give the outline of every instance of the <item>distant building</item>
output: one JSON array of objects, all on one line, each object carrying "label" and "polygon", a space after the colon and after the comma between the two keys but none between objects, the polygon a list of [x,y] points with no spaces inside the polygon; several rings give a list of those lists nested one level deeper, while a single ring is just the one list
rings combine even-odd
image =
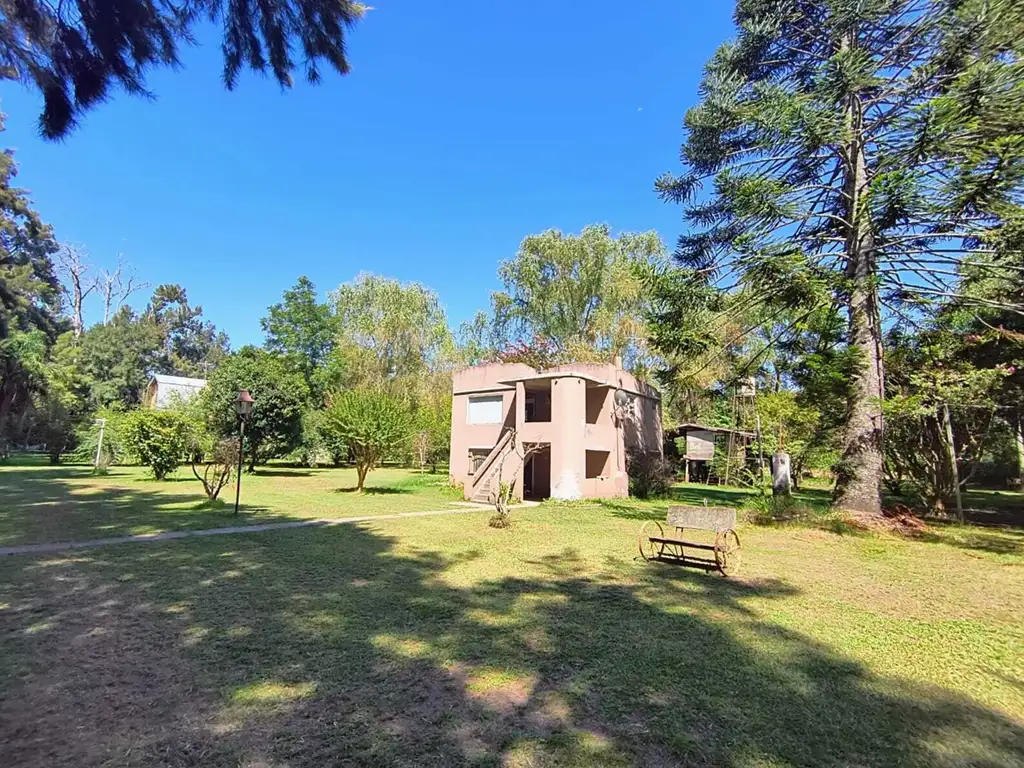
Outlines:
[{"label": "distant building", "polygon": [[709,482],[712,478],[712,463],[717,455],[727,456],[731,453],[735,461],[745,461],[748,447],[756,437],[756,433],[735,429],[704,425],[697,423],[686,423],[665,431],[665,437],[670,449],[674,449],[676,438],[683,438],[685,442],[685,452],[682,457],[684,469],[684,481],[689,483],[692,479],[700,482]]},{"label": "distant building", "polygon": [[170,407],[177,402],[186,402],[197,396],[207,384],[207,380],[193,378],[156,374],[151,380],[146,390],[143,403],[146,408],[164,409]]},{"label": "distant building", "polygon": [[658,391],[621,368],[621,364],[568,364],[540,371],[521,363],[489,363],[454,372],[450,465],[453,479],[464,484],[466,498],[485,502],[501,483],[514,483],[514,497],[571,499],[626,497],[629,487],[625,464],[627,451],[662,454],[661,406]]}]

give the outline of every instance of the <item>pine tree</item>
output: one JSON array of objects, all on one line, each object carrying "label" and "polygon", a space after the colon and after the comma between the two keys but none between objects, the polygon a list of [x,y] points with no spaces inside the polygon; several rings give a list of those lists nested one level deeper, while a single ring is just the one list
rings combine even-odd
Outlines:
[{"label": "pine tree", "polygon": [[[656,188],[665,199],[683,204],[692,231],[679,238],[677,255],[692,280],[734,294],[730,305],[759,306],[782,315],[800,309],[791,326],[795,331],[803,314],[834,305],[845,308],[848,318],[846,341],[852,361],[836,505],[868,519],[879,514],[882,470],[883,317],[898,318],[955,293],[962,263],[984,248],[982,234],[1000,226],[1004,206],[1020,198],[1024,176],[1024,80],[1020,57],[1024,24],[1021,0],[738,0],[735,16],[739,36],[719,49],[705,68],[700,103],[686,114],[682,156],[686,174],[659,178]],[[675,340],[673,353],[699,343],[707,328]],[[709,179],[714,183],[709,195],[700,190]]]},{"label": "pine tree", "polygon": [[55,140],[67,135],[84,112],[105,100],[116,85],[135,95],[146,95],[145,70],[155,66],[178,66],[178,43],[191,43],[194,29],[201,22],[219,23],[223,29],[224,81],[232,89],[242,68],[271,73],[282,87],[290,87],[294,70],[301,65],[309,82],[319,82],[322,61],[343,75],[350,69],[346,55],[346,32],[368,9],[354,0],[118,0],[71,0],[55,3],[44,0],[0,1],[0,77],[19,80],[37,88],[44,97],[44,110],[39,120],[42,135]]}]

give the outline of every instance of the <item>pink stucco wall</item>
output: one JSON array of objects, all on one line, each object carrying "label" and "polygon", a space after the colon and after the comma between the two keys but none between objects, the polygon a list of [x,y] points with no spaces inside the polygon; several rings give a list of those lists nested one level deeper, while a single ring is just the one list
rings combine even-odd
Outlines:
[{"label": "pink stucco wall", "polygon": [[[540,460],[546,463],[540,472],[546,485],[549,476],[551,497],[565,499],[619,497],[628,495],[628,480],[625,469],[625,455],[630,450],[661,453],[662,447],[660,400],[655,389],[614,364],[582,364],[561,366],[540,372],[524,364],[491,363],[454,371],[451,443],[451,478],[464,484],[468,499],[490,471],[470,474],[470,451],[495,447],[505,432],[513,432],[516,440],[501,456],[502,481],[516,480],[517,497],[523,493],[522,456],[526,454],[525,444],[548,444],[551,450]],[[468,424],[469,401],[472,397],[502,397],[501,422],[493,424]],[[551,420],[546,422],[525,421],[526,386],[547,390],[550,386]],[[616,407],[613,397],[618,388],[633,396],[626,407]],[[607,462],[592,455],[588,470],[587,452],[608,452]],[[604,468],[599,477],[591,476],[598,466]],[[498,465],[497,454],[490,463]]]}]

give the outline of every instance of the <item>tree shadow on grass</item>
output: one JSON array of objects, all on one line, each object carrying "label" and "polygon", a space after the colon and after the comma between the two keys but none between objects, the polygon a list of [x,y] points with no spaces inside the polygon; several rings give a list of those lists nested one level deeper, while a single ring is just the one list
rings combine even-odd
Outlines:
[{"label": "tree shadow on grass", "polygon": [[[398,486],[367,486],[363,488],[361,493],[369,495],[396,495],[413,493],[410,489]],[[335,489],[335,493],[360,493],[359,489],[354,486],[349,487],[344,487]]]},{"label": "tree shadow on grass", "polygon": [[456,584],[445,578],[446,570],[466,563],[431,551],[397,552],[395,540],[363,528],[344,527],[90,551],[67,559],[19,560],[0,571],[9,606],[0,616],[0,670],[13,685],[0,706],[0,764],[55,767],[99,764],[199,766],[272,765],[438,766],[905,765],[1019,766],[1024,760],[1024,727],[995,712],[944,690],[881,677],[804,635],[760,619],[764,604],[796,594],[784,581],[741,583],[674,569],[644,569],[625,581],[584,574],[578,553],[570,549],[528,563],[523,576]]},{"label": "tree shadow on grass", "polygon": [[242,504],[239,516],[233,515],[234,485],[225,487],[218,503],[210,505],[200,483],[194,479],[171,485],[153,480],[142,482],[115,477],[95,476],[75,468],[55,470],[27,469],[3,474],[0,486],[0,546],[93,539],[152,532],[203,529],[239,525],[299,520],[291,515],[269,514],[266,508],[255,504]]},{"label": "tree shadow on grass", "polygon": [[1024,531],[983,527],[957,525],[929,519],[928,524],[935,530],[922,532],[917,538],[922,541],[943,544],[967,550],[971,550],[999,555],[1024,555]]},{"label": "tree shadow on grass", "polygon": [[313,475],[314,471],[310,469],[275,469],[263,467],[257,467],[251,475],[263,477],[282,477],[286,478],[295,477],[308,477]]}]

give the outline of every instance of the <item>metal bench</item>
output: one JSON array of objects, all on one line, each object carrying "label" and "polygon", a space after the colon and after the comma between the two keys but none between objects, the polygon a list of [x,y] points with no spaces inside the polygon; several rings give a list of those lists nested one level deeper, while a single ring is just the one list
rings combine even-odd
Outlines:
[{"label": "metal bench", "polygon": [[[677,536],[666,536],[665,526],[656,521],[648,521],[644,523],[639,536],[639,548],[641,556],[647,561],[673,562],[716,569],[726,576],[734,575],[739,569],[741,560],[740,541],[734,529],[736,522],[736,509],[729,507],[674,505],[669,507],[666,524],[669,528],[674,528]],[[682,539],[687,529],[695,531],[707,531],[716,533],[714,544]],[[698,557],[687,553],[686,549],[713,553],[713,560],[707,557]]]}]

